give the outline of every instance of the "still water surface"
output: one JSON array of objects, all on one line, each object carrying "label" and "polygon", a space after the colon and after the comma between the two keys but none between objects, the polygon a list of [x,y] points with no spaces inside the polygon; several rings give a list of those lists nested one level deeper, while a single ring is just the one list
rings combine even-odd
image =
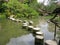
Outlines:
[{"label": "still water surface", "polygon": [[[8,45],[34,45],[34,40],[35,40],[32,34],[30,33],[31,34],[24,35],[20,37],[15,38],[11,38],[9,42],[10,43],[5,44]],[[49,40],[54,38],[54,33],[53,32],[49,32],[48,30],[48,26],[49,26],[47,22],[43,23],[45,24],[39,24],[38,26],[40,29],[44,34],[44,38],[45,40]]]}]

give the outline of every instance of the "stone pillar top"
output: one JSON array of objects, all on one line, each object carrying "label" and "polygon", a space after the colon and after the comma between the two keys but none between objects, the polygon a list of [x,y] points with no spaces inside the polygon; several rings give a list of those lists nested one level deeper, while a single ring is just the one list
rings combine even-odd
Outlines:
[{"label": "stone pillar top", "polygon": [[28,26],[29,28],[33,28],[33,26]]},{"label": "stone pillar top", "polygon": [[43,35],[43,32],[39,31],[40,32],[36,32],[36,34],[40,34]]},{"label": "stone pillar top", "polygon": [[57,42],[53,40],[47,40],[44,42],[48,45],[57,45]]},{"label": "stone pillar top", "polygon": [[40,30],[40,28],[36,27],[37,28],[33,28],[33,30]]},{"label": "stone pillar top", "polygon": [[36,38],[39,39],[44,39],[44,37],[42,36],[36,35]]}]

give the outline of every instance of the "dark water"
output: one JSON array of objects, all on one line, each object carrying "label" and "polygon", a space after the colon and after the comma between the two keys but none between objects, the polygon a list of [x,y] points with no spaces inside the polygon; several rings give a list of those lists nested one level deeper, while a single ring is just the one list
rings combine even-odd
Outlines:
[{"label": "dark water", "polygon": [[[20,37],[15,38],[11,38],[9,42],[10,43],[5,44],[8,45],[34,45],[34,38],[32,34],[27,34],[29,35],[24,35]],[[54,38],[54,33],[48,31],[48,23],[47,22],[43,24],[39,24],[40,31],[41,30],[44,34],[44,38],[45,40],[49,40]]]}]

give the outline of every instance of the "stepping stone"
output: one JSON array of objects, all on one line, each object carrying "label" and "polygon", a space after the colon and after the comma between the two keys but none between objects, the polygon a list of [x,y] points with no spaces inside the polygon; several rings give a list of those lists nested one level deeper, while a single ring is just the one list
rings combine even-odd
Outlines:
[{"label": "stepping stone", "polygon": [[23,29],[27,29],[28,25],[27,23],[23,23],[22,27]]},{"label": "stepping stone", "polygon": [[11,18],[12,22],[13,21],[17,20],[15,18]]},{"label": "stepping stone", "polygon": [[28,31],[32,31],[33,27],[34,26],[28,26]]},{"label": "stepping stone", "polygon": [[43,36],[43,32],[39,31],[40,32],[36,32],[36,36],[37,35]]},{"label": "stepping stone", "polygon": [[12,18],[16,15],[11,15],[10,18]]},{"label": "stepping stone", "polygon": [[44,36],[42,36],[36,35],[35,38],[35,45],[44,45]]},{"label": "stepping stone", "polygon": [[33,25],[33,21],[29,21],[29,25]]},{"label": "stepping stone", "polygon": [[38,33],[40,30],[41,29],[37,27],[32,29],[33,31],[33,36],[35,36],[37,31]]},{"label": "stepping stone", "polygon": [[44,36],[35,35],[37,36],[34,38],[40,39],[44,39]]},{"label": "stepping stone", "polygon": [[40,31],[40,28],[36,27],[37,28],[33,28],[33,31],[38,32],[36,31]]},{"label": "stepping stone", "polygon": [[17,22],[22,22],[22,20],[18,19],[14,20]]},{"label": "stepping stone", "polygon": [[46,40],[45,43],[47,45],[57,45],[57,42],[53,40]]}]

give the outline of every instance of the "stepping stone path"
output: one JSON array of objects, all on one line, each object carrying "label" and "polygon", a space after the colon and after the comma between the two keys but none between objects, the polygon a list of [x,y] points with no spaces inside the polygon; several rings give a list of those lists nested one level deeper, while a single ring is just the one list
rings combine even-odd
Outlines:
[{"label": "stepping stone path", "polygon": [[15,19],[14,16],[15,15],[10,15],[12,16],[8,17],[10,20],[18,22],[22,22],[23,21],[19,19]]},{"label": "stepping stone path", "polygon": [[[40,31],[40,27],[35,27],[33,26],[33,21],[30,21],[28,22],[27,20],[22,21],[22,20],[17,19],[13,18],[14,16],[13,15],[8,18],[11,19],[12,21],[16,21],[16,22],[22,22],[23,25],[22,25],[23,29],[28,29],[28,30],[32,30],[33,31],[32,34],[26,35],[18,38],[12,38],[10,41],[7,45],[34,45],[34,39],[35,39],[35,45],[39,44],[38,45],[41,44],[41,45],[45,45],[43,44],[44,43],[44,39],[45,38],[43,34],[43,32]],[[47,45],[53,45],[53,43],[56,43],[54,41],[48,40],[46,41]],[[47,26],[48,26],[48,24],[45,25],[45,24],[40,26],[47,30]],[[52,42],[51,44],[50,42]],[[33,36],[35,36],[33,37]],[[34,37],[36,37],[34,38]],[[43,30],[43,29],[42,29]],[[33,35],[32,35],[33,34]],[[55,45],[56,45],[56,44]]]},{"label": "stepping stone path", "polygon": [[57,45],[57,42],[53,40],[46,40],[45,43],[47,45]]}]

